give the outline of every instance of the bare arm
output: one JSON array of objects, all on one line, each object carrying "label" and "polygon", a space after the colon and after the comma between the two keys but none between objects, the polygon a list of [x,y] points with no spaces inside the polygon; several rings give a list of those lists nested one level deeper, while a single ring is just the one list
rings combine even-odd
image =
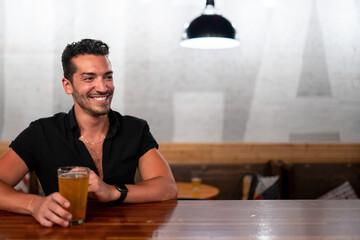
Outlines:
[{"label": "bare arm", "polygon": [[[177,198],[177,190],[175,181],[170,168],[167,162],[155,147],[144,154],[139,160],[139,170],[142,177],[143,181],[135,185],[127,184],[128,192],[124,202],[131,203],[162,201]],[[96,174],[92,172],[89,181],[89,191],[101,201],[112,201],[116,200],[120,197],[120,193],[114,186],[105,184]]]},{"label": "bare arm", "polygon": [[22,193],[15,190],[13,188],[26,174],[28,171],[26,164],[21,159],[11,148],[7,153],[0,158],[0,194],[2,197],[0,201],[0,209],[25,214],[32,214],[28,208],[28,206],[33,196],[27,196],[27,194]]},{"label": "bare arm", "polygon": [[175,199],[177,196],[177,190],[175,181],[169,165],[159,151],[155,147],[146,153],[140,158],[139,163],[139,170],[143,181],[136,185],[126,185],[129,191],[125,200],[125,202],[141,202],[162,201],[171,199]]},{"label": "bare arm", "polygon": [[33,215],[36,220],[43,226],[51,226],[55,223],[64,226],[68,226],[68,220],[71,219],[71,214],[64,210],[61,206],[69,206],[69,202],[58,193],[52,194],[46,197],[19,192],[12,188],[25,176],[25,174],[29,171],[24,161],[10,148],[8,152],[0,158],[0,209],[3,210],[24,214],[28,214]]}]

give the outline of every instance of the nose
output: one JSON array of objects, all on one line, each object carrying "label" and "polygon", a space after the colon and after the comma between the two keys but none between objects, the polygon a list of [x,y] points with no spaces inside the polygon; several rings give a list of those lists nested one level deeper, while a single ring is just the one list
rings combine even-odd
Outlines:
[{"label": "nose", "polygon": [[106,81],[103,79],[99,79],[96,84],[95,89],[96,91],[101,92],[106,92],[108,90],[106,85]]}]

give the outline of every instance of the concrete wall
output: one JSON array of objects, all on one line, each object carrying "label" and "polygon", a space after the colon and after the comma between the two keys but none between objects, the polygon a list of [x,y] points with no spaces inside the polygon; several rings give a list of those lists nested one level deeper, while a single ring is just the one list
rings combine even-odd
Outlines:
[{"label": "concrete wall", "polygon": [[65,44],[85,38],[98,38],[110,44],[112,66],[115,73],[116,95],[113,100],[113,109],[148,120],[152,131],[158,141],[181,142],[318,142],[360,142],[360,0],[275,0],[276,4],[270,8],[264,6],[263,0],[217,0],[216,5],[222,14],[236,24],[241,45],[237,48],[226,50],[196,50],[180,48],[179,44],[184,24],[200,14],[206,0],[53,0],[0,0],[0,140],[11,140],[34,119],[51,115],[59,111],[68,111],[72,105],[72,98],[64,93],[61,83],[62,74],[60,56]]}]

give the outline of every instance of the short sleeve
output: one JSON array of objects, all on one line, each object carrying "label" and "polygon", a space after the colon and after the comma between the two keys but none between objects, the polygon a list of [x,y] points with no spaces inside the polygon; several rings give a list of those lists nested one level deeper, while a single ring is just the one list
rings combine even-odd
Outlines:
[{"label": "short sleeve", "polygon": [[33,171],[35,166],[35,159],[34,152],[36,152],[38,147],[38,142],[37,138],[38,134],[36,130],[37,126],[36,122],[32,122],[29,126],[29,127],[22,131],[11,143],[9,147],[24,161],[30,171]]},{"label": "short sleeve", "polygon": [[145,120],[145,124],[144,126],[140,143],[140,157],[142,156],[148,151],[153,148],[157,148],[158,150],[158,144],[152,134],[151,134],[149,126],[147,122]]}]

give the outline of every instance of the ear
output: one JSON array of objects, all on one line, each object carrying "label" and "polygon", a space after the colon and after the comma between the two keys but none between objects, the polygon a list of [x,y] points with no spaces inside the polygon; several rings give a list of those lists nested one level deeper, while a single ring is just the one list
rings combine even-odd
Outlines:
[{"label": "ear", "polygon": [[64,90],[65,90],[66,94],[72,94],[73,92],[73,87],[71,81],[66,78],[62,78],[62,82]]}]

